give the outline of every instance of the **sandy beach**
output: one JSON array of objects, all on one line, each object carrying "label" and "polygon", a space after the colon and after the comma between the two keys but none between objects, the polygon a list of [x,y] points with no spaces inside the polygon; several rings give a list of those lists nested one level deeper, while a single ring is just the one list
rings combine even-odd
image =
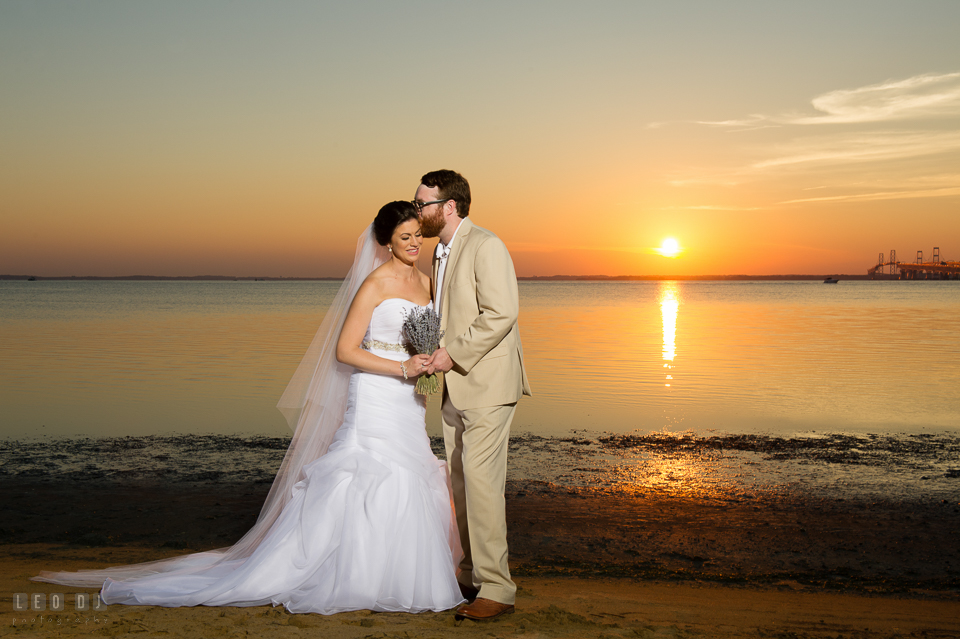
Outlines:
[{"label": "sandy beach", "polygon": [[[99,613],[73,613],[69,596],[65,613],[11,613],[9,595],[5,596],[6,617],[0,631],[5,636],[174,636],[203,638],[260,636],[281,637],[376,638],[387,637],[594,637],[598,638],[697,637],[960,637],[960,601],[878,596],[807,590],[794,584],[763,588],[709,584],[695,581],[671,582],[606,578],[518,577],[517,613],[492,622],[456,621],[452,613],[407,614],[358,612],[330,616],[289,614],[281,608],[169,608],[112,606]],[[127,547],[92,549],[39,544],[0,546],[0,587],[5,592],[62,592],[62,587],[28,582],[26,578],[52,563],[67,569],[151,559],[174,553]]]},{"label": "sandy beach", "polygon": [[[609,637],[959,637],[960,629],[960,550],[954,540],[960,528],[960,506],[942,500],[872,501],[754,495],[713,499],[647,491],[636,492],[564,487],[536,481],[512,481],[507,490],[512,569],[520,587],[517,613],[493,623],[455,622],[452,613],[411,615],[358,612],[332,616],[292,615],[277,607],[176,609],[112,606],[98,614],[73,612],[72,592],[62,587],[28,581],[41,570],[73,570],[137,562],[230,545],[254,522],[268,483],[225,484],[215,492],[208,483],[174,484],[155,482],[61,482],[40,478],[2,478],[4,520],[0,587],[7,616],[0,631],[7,635],[115,636],[130,633],[192,637],[247,636],[400,637],[482,636]],[[13,612],[14,593],[66,593],[65,612]]]}]

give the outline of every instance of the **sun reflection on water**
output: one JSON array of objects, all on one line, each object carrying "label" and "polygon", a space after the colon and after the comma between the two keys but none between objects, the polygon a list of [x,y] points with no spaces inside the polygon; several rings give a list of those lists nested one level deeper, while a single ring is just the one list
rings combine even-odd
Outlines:
[{"label": "sun reflection on water", "polygon": [[[676,282],[662,282],[660,289],[660,303],[662,322],[662,357],[665,362],[664,366],[668,371],[672,371],[674,361],[676,357],[676,330],[679,307],[679,291]],[[670,387],[673,379],[672,374],[667,373],[665,387]]]},{"label": "sun reflection on water", "polygon": [[642,492],[653,491],[668,494],[694,496],[702,498],[714,498],[722,496],[724,483],[732,473],[723,462],[723,454],[714,454],[697,456],[670,454],[653,454],[627,455],[621,463],[615,464],[612,475],[634,490]]}]

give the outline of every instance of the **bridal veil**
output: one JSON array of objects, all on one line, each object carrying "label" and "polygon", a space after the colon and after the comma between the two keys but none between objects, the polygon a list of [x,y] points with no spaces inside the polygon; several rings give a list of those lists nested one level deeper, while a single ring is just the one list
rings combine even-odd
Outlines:
[{"label": "bridal veil", "polygon": [[305,465],[325,454],[344,417],[352,367],[339,363],[336,358],[336,345],[349,308],[361,284],[372,271],[390,258],[387,250],[375,241],[372,223],[359,238],[353,264],[296,371],[279,401],[278,408],[286,418],[294,434],[256,523],[238,542],[231,547],[144,563],[94,570],[83,570],[76,572],[43,572],[32,580],[84,587],[100,587],[107,578],[122,581],[160,573],[206,570],[224,561],[243,559],[252,555],[291,498],[293,487],[301,478],[301,471]]}]

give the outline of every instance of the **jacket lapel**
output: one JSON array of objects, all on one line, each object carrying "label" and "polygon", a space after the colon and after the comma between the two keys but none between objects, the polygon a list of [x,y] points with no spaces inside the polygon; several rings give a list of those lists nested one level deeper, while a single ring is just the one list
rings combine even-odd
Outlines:
[{"label": "jacket lapel", "polygon": [[464,218],[461,222],[452,245],[450,254],[447,259],[445,270],[442,290],[441,311],[442,326],[447,325],[444,320],[447,316],[449,308],[449,285],[452,279],[452,275],[465,245],[473,224],[469,218]]}]

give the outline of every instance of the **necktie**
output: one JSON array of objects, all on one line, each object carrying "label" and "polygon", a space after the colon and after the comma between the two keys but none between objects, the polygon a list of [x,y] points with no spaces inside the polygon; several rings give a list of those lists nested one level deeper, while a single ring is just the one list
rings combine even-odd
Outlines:
[{"label": "necktie", "polygon": [[435,307],[436,312],[441,313],[441,300],[443,280],[445,275],[445,270],[447,259],[450,253],[450,247],[441,243],[437,244],[435,256],[439,261],[437,274]]}]

